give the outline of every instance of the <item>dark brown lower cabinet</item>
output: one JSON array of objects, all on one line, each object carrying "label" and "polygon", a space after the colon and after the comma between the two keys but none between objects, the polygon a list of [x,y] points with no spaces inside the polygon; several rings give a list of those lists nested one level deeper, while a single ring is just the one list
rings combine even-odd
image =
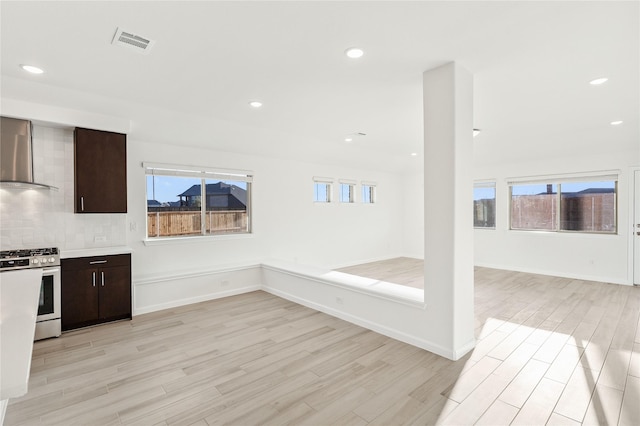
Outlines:
[{"label": "dark brown lower cabinet", "polygon": [[61,259],[61,304],[62,330],[64,331],[116,320],[131,318],[131,258],[130,254],[89,257],[67,259]]}]

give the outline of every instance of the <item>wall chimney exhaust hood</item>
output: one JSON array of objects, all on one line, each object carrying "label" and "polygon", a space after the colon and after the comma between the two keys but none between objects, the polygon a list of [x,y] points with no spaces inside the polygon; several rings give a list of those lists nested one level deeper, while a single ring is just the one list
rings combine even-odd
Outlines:
[{"label": "wall chimney exhaust hood", "polygon": [[5,188],[32,189],[52,189],[57,190],[58,188],[52,186],[34,182],[33,173],[32,128],[31,122],[27,120],[17,119],[5,117],[0,117],[0,187]]}]

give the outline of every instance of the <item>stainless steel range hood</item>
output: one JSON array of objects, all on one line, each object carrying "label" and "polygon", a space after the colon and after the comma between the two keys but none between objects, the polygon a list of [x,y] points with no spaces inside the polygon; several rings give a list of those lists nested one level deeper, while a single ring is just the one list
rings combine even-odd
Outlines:
[{"label": "stainless steel range hood", "polygon": [[34,182],[33,173],[32,128],[31,121],[5,117],[0,117],[0,187],[6,188],[59,189],[52,186]]}]

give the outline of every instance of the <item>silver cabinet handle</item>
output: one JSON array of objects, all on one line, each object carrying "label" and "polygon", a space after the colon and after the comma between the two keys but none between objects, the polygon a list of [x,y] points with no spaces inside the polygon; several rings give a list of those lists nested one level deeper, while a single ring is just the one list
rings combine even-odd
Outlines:
[{"label": "silver cabinet handle", "polygon": [[94,272],[96,271],[92,272],[92,282],[94,288],[96,285],[96,272]]},{"label": "silver cabinet handle", "polygon": [[103,287],[105,284],[105,278],[104,271],[102,271],[101,274],[101,281]]},{"label": "silver cabinet handle", "polygon": [[99,260],[97,261],[92,261],[88,263],[92,265],[95,264],[102,264],[107,263],[107,260]]},{"label": "silver cabinet handle", "polygon": [[84,211],[84,197],[82,196],[80,197],[81,205],[81,211]]}]

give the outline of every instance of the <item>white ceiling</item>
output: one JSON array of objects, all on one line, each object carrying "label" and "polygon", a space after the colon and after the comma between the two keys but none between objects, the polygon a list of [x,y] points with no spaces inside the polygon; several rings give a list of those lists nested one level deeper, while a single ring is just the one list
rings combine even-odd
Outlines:
[{"label": "white ceiling", "polygon": [[[181,144],[394,171],[421,168],[421,157],[410,157],[411,152],[422,153],[422,72],[454,60],[474,74],[474,126],[483,130],[474,142],[476,163],[511,162],[560,155],[637,150],[640,133],[639,3],[635,1],[461,2],[328,2],[170,2],[162,1],[124,2],[1,1],[1,96],[131,118],[133,137],[153,142]],[[151,38],[157,42],[147,56],[110,44],[117,27]],[[365,49],[364,58],[349,60],[342,52],[353,45]],[[43,67],[46,72],[39,76],[28,75],[17,66],[24,63]],[[345,135],[356,132],[367,133],[350,145],[343,142]],[[604,75],[611,80],[599,87],[589,86],[588,81]],[[253,98],[265,102],[258,111],[247,105]],[[608,124],[616,118],[625,122],[616,128]]]}]

